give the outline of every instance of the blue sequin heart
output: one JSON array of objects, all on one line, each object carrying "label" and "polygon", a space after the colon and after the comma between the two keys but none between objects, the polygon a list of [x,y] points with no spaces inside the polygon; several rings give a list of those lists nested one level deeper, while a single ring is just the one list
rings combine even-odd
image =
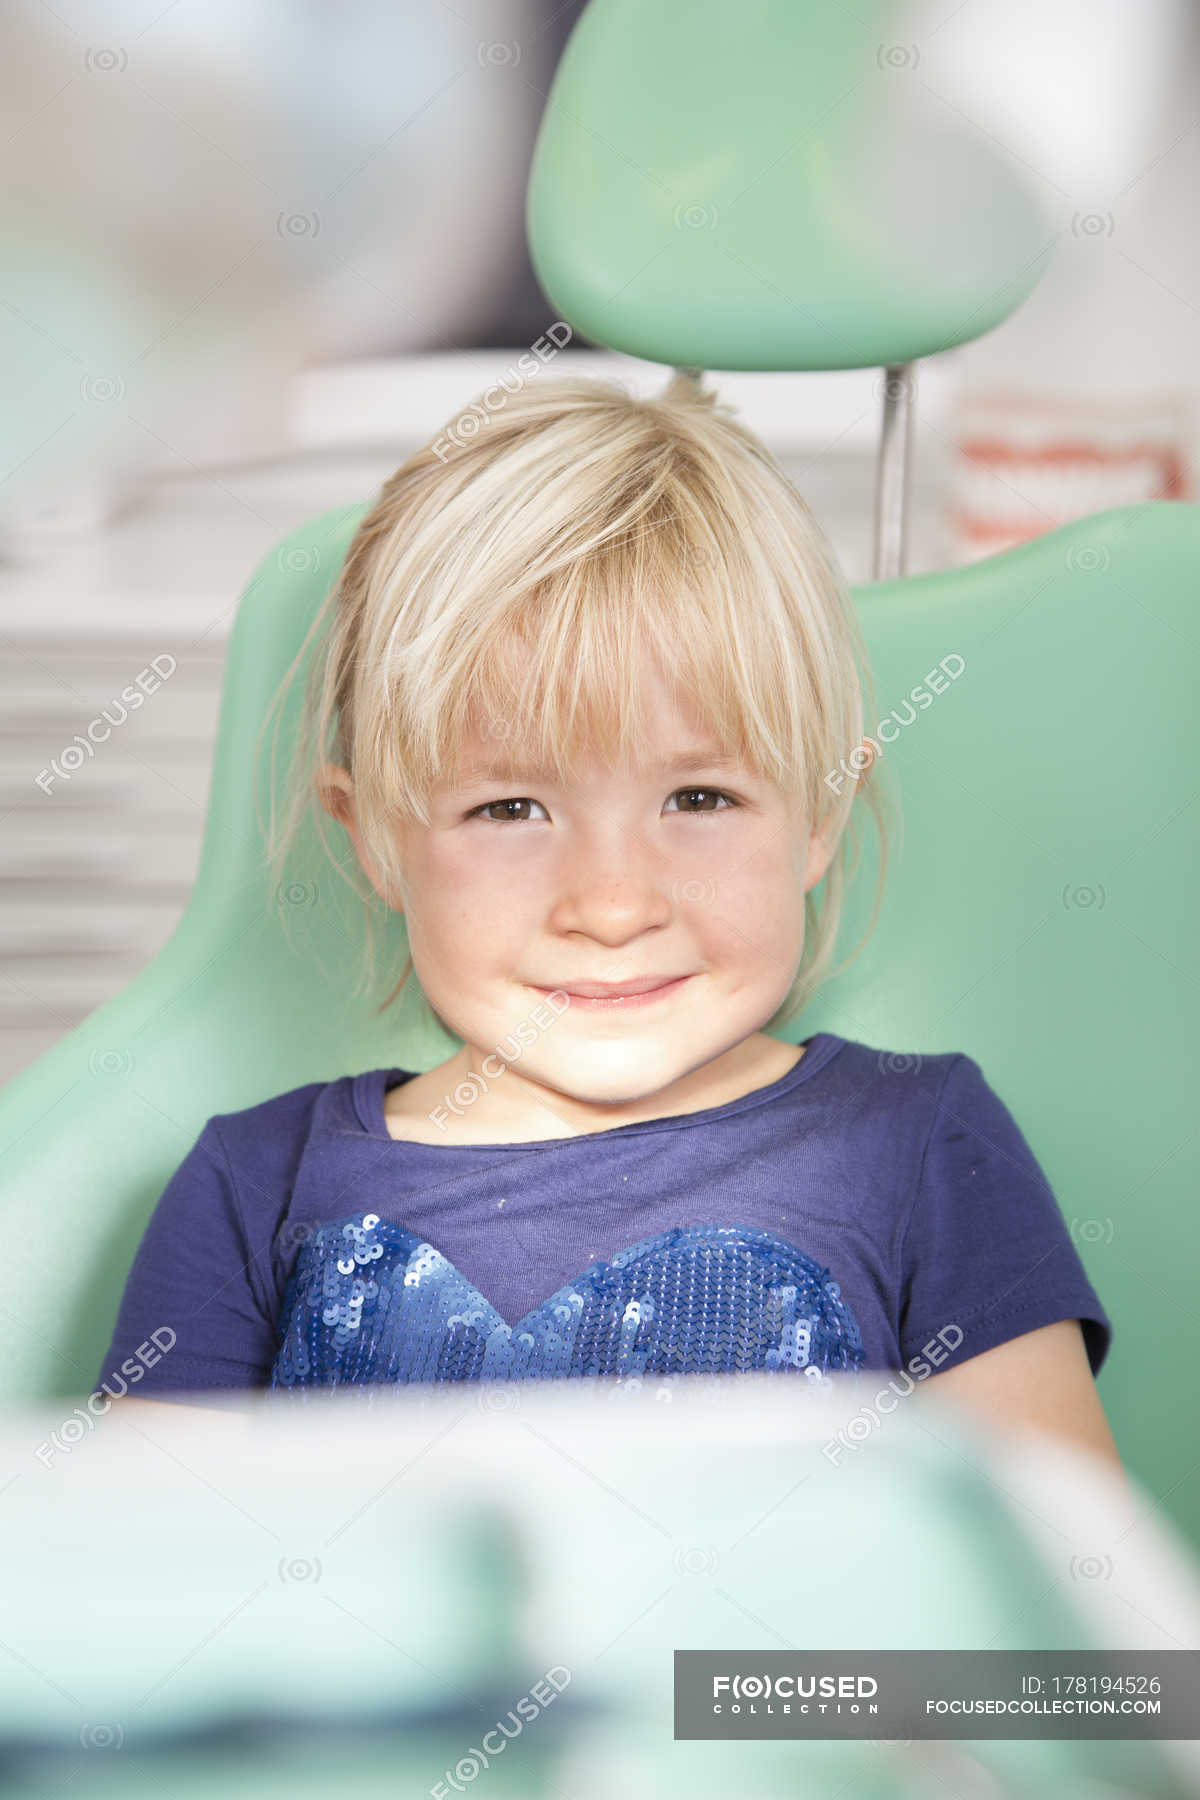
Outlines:
[{"label": "blue sequin heart", "polygon": [[320,1227],[301,1248],[280,1312],[281,1343],[267,1387],[298,1389],[346,1384],[718,1373],[764,1369],[794,1370],[819,1380],[827,1371],[860,1369],[864,1352],[860,1330],[829,1270],[772,1232],[745,1226],[682,1225],[623,1249],[555,1292],[511,1327],[470,1281],[435,1248],[412,1232],[369,1213]]}]

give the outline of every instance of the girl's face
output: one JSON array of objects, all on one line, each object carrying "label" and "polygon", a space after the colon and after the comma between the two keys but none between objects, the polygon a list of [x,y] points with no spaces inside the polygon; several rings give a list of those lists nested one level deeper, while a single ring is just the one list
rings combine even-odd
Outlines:
[{"label": "girl's face", "polygon": [[[783,1002],[798,969],[804,942],[804,896],[824,874],[831,852],[781,791],[740,766],[722,765],[656,670],[647,715],[655,727],[638,766],[610,767],[593,760],[576,789],[561,788],[524,765],[507,744],[479,736],[465,746],[458,784],[433,795],[430,825],[405,821],[399,840],[407,894],[407,929],[415,973],[430,1004],[465,1047],[445,1067],[447,1078],[483,1077],[471,1087],[472,1127],[545,1138],[718,1105],[777,1077],[780,1045],[759,1032]],[[569,995],[575,984],[625,984],[653,977],[674,985],[637,1004],[587,1005]],[[489,757],[514,754],[518,775],[488,775]],[[343,814],[368,877],[379,887],[351,820]],[[773,1052],[776,1072],[756,1077]]]}]

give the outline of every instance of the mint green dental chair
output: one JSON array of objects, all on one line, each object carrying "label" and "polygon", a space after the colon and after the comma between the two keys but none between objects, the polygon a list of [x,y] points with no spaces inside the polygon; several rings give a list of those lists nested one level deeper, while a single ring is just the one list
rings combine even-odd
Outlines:
[{"label": "mint green dental chair", "polygon": [[[1099,514],[962,570],[904,576],[905,474],[917,361],[999,326],[1031,290],[1055,236],[1015,172],[963,125],[955,138],[880,102],[898,70],[885,4],[863,0],[853,9],[764,0],[730,9],[721,0],[592,0],[570,41],[549,98],[530,183],[528,226],[535,266],[557,313],[595,342],[670,365],[720,370],[885,369],[875,582],[854,592],[884,719],[950,654],[964,666],[945,694],[888,745],[881,765],[899,797],[904,827],[878,925],[861,955],[783,1035],[795,1043],[823,1028],[903,1053],[969,1052],[1011,1108],[1046,1171],[1116,1332],[1099,1388],[1125,1462],[1192,1545],[1200,1548],[1200,1456],[1192,1375],[1199,1365],[1200,1161],[1190,1017],[1200,965],[1193,922],[1200,871],[1193,709],[1200,682],[1200,508],[1161,502]],[[358,498],[290,532],[250,574],[231,637],[200,871],[183,920],[150,967],[0,1093],[0,1212],[11,1248],[0,1314],[7,1408],[68,1409],[91,1391],[135,1250],[160,1192],[207,1119],[304,1083],[384,1064],[429,1069],[457,1047],[428,1016],[414,985],[382,1016],[352,1001],[363,931],[354,894],[309,838],[293,882],[277,891],[264,867],[259,816],[269,799],[258,730],[371,500]],[[838,954],[860,942],[875,898],[876,847],[869,831]],[[900,1800],[900,1786],[839,1784],[829,1744],[829,1793]],[[401,919],[380,940],[397,976],[408,952]],[[296,686],[280,723],[280,768],[295,720]]]}]

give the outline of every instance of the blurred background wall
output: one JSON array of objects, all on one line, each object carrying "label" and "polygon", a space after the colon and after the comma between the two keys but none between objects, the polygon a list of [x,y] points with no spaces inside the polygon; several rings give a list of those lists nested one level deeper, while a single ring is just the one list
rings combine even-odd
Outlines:
[{"label": "blurred background wall", "polygon": [[[16,1073],[126,983],[167,941],[197,871],[225,649],[240,592],[256,562],[284,532],[325,508],[358,502],[555,321],[526,256],[523,210],[530,155],[550,82],[583,0],[351,0],[336,9],[297,0],[253,4],[12,0],[0,21],[3,178],[0,191],[0,671],[0,1081]],[[1056,218],[1057,252],[1033,297],[994,333],[920,366],[910,558],[913,573],[985,556],[1069,519],[1144,498],[1194,498],[1200,379],[1200,248],[1193,225],[1200,186],[1200,13],[1185,0],[972,0],[965,7],[911,0],[894,7],[877,57],[918,104],[983,134],[1021,166]],[[818,512],[853,582],[869,580],[878,372],[814,375],[712,375],[712,382],[765,438]],[[668,372],[574,339],[545,372],[585,368],[653,393]],[[159,675],[144,704],[70,770],[68,747],[147,668]]]}]

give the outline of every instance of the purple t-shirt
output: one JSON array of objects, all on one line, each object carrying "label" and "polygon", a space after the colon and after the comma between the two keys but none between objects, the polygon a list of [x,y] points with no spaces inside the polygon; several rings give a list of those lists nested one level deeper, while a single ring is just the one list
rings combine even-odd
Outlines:
[{"label": "purple t-shirt", "polygon": [[[1051,1322],[1079,1317],[1093,1374],[1106,1358],[1113,1329],[1077,1254],[1056,1199],[1014,1119],[966,1054],[902,1055],[823,1032],[807,1038],[804,1057],[780,1079],[721,1106],[569,1138],[489,1145],[423,1144],[391,1138],[384,1120],[384,1095],[413,1072],[387,1068],[305,1085],[238,1112],[212,1116],[159,1199],[130,1271],[111,1343],[95,1385],[114,1395],[126,1390],[123,1362],[143,1372],[127,1389],[140,1395],[339,1382],[754,1366],[902,1370],[923,1356],[943,1369]],[[147,1367],[146,1343],[168,1326],[175,1340]]]}]

